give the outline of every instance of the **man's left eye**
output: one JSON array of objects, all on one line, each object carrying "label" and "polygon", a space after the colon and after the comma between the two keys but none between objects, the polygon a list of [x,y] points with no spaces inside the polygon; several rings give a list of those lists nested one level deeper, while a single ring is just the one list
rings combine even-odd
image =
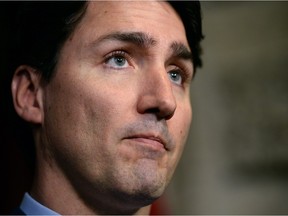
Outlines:
[{"label": "man's left eye", "polygon": [[169,75],[170,80],[178,85],[181,85],[183,81],[182,78],[182,77],[179,71],[175,70],[170,71],[168,73],[168,77]]}]

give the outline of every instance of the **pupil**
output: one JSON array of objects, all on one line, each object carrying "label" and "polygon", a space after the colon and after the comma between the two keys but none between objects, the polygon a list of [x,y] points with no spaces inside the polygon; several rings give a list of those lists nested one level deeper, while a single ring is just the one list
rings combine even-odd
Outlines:
[{"label": "pupil", "polygon": [[173,80],[177,80],[177,74],[175,73],[171,73],[171,76]]},{"label": "pupil", "polygon": [[115,59],[115,63],[121,66],[123,66],[125,63],[125,59],[121,57],[116,57]]}]

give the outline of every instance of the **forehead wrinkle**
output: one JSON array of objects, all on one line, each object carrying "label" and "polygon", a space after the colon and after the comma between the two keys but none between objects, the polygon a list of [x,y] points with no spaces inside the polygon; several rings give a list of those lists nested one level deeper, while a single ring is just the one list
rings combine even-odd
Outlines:
[{"label": "forehead wrinkle", "polygon": [[106,35],[104,35],[97,39],[98,40],[94,43],[102,42],[108,40],[112,40],[130,43],[134,44],[137,46],[145,48],[149,48],[154,46],[158,43],[157,42],[154,38],[143,32],[113,32]]}]

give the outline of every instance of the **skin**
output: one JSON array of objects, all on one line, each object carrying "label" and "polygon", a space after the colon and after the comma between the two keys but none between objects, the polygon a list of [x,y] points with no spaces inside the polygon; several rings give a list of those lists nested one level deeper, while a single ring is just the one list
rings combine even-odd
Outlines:
[{"label": "skin", "polygon": [[61,214],[148,214],[150,204],[162,194],[173,174],[186,141],[192,117],[189,89],[193,74],[193,65],[189,55],[189,48],[182,21],[167,2],[109,2],[89,2],[87,10],[83,18],[62,48],[54,76],[49,83],[43,83],[35,70],[27,65],[20,66],[15,73],[12,83],[12,90],[15,108],[19,115],[33,125],[37,154],[37,168],[31,195],[46,206]]}]

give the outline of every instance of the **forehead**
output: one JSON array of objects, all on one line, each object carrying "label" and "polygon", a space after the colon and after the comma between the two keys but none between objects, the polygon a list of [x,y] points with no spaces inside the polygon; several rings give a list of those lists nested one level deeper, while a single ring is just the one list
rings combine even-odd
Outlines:
[{"label": "forehead", "polygon": [[102,34],[106,34],[110,32],[121,31],[130,31],[145,32],[154,37],[164,41],[177,41],[188,45],[185,32],[185,29],[181,19],[173,8],[169,3],[161,1],[129,1],[125,2],[117,1],[90,1],[85,14],[78,27],[77,32],[83,35],[96,37],[100,37]]}]

